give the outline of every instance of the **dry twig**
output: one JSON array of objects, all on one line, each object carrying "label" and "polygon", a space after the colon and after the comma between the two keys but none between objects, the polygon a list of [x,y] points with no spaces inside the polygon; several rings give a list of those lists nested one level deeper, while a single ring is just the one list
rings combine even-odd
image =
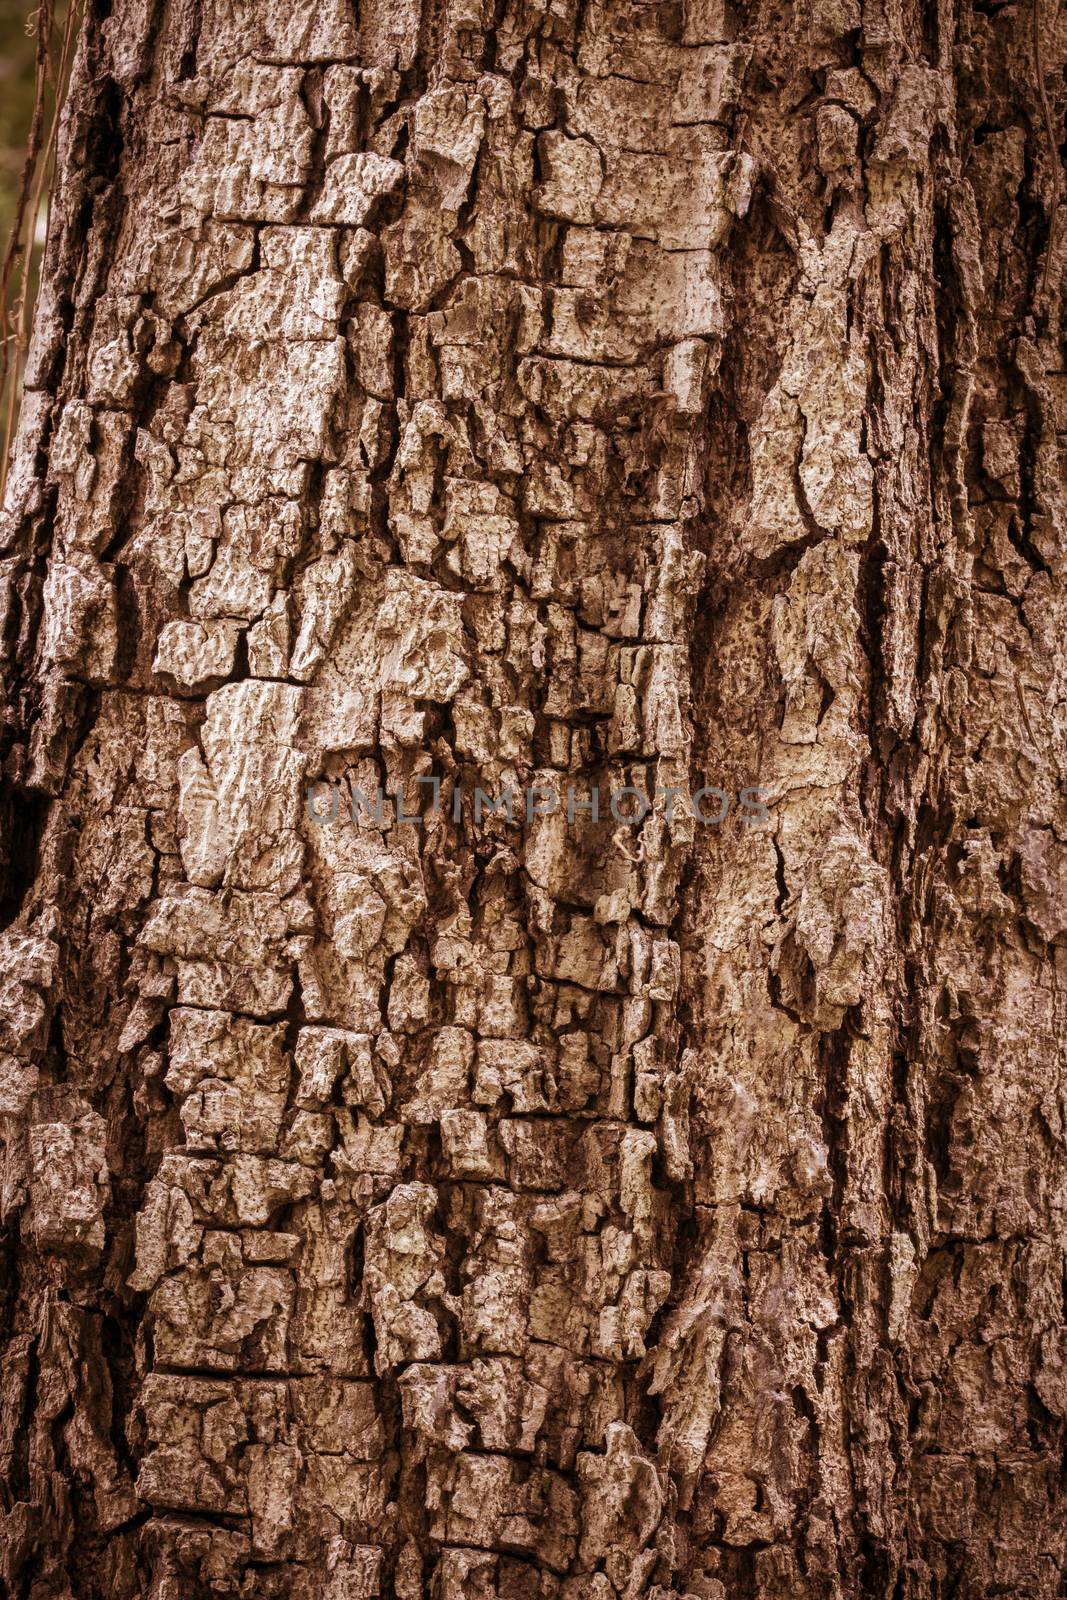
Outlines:
[{"label": "dry twig", "polygon": [[[50,178],[63,94],[68,79],[79,4],[74,0],[67,6],[57,64],[52,63],[55,16],[53,0],[44,0],[27,21],[27,31],[36,33],[34,106],[13,221],[0,269],[0,394],[3,398],[4,428],[0,459],[0,498],[6,482],[9,456],[17,413],[22,373],[29,332],[31,271],[34,237],[46,183]],[[50,119],[48,113],[48,85],[53,91]]]}]

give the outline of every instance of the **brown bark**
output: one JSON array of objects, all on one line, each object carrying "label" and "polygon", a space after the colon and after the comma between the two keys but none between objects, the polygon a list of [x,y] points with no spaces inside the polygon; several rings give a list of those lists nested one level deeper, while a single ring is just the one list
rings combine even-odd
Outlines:
[{"label": "brown bark", "polygon": [[[89,9],[63,125],[58,193],[4,518],[7,717],[0,1091],[5,1165],[0,1583],[10,1596],[453,1600],[1055,1596],[1065,1593],[1064,1031],[1067,823],[1064,807],[1062,234],[1054,229],[1067,38],[1051,6],[891,6],[848,0],[733,12],[721,0],[395,3],[125,0]],[[312,780],[391,790],[419,820],[308,816]],[[488,813],[475,797],[538,785],[562,799],[554,815]],[[606,811],[622,786],[663,796],[639,827]],[[721,826],[695,819],[684,797],[711,784],[732,800]],[[764,791],[766,821],[735,800],[746,785]],[[565,816],[566,787],[603,809]]]}]

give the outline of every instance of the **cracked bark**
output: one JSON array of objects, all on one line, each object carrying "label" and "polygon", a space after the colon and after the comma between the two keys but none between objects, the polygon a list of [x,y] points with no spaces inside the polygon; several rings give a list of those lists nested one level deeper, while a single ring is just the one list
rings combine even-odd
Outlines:
[{"label": "cracked bark", "polygon": [[[62,132],[58,190],[4,520],[4,928],[0,948],[4,1241],[0,1583],[11,1596],[452,1600],[1056,1596],[1065,1592],[1064,949],[1067,920],[1064,766],[1061,235],[1053,226],[1066,40],[1060,20],[1013,5],[907,8],[840,0],[735,13],[721,0],[366,4],[294,8],[126,0],[88,12]],[[592,817],[475,815],[473,790],[762,787],[770,820],[708,826],[660,800],[639,829]],[[319,779],[398,792],[422,824],[307,816],[304,786]]]}]

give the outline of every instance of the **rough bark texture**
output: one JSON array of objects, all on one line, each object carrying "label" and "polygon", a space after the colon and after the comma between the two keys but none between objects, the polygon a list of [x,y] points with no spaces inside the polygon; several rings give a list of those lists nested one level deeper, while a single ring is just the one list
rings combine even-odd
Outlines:
[{"label": "rough bark texture", "polygon": [[[1067,419],[1058,304],[1067,229],[1055,230],[1066,33],[1023,5],[807,0],[732,13],[721,0],[365,0],[120,0],[90,5],[61,140],[60,182],[5,518],[7,886],[0,950],[0,1104],[4,1128],[0,1575],[5,1596],[457,1600],[792,1600],[1065,1595],[1065,939],[1067,935],[1062,438]],[[645,823],[475,813],[473,794],[539,782],[557,791],[762,786],[770,820],[706,826],[662,796]],[[399,792],[423,823],[307,817],[304,785],[320,777]]]}]

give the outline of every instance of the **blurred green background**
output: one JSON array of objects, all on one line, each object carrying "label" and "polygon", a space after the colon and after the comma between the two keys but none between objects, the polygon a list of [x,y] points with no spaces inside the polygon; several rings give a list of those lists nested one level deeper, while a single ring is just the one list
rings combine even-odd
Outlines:
[{"label": "blurred green background", "polygon": [[26,143],[33,112],[35,37],[27,32],[27,20],[33,8],[25,0],[0,0],[0,239],[6,245],[13,217],[20,173],[25,159]]},{"label": "blurred green background", "polygon": [[[54,112],[56,79],[64,77],[64,27],[68,13],[68,0],[44,0],[52,9],[46,12],[46,33],[49,43],[50,68],[45,83],[37,169],[30,182],[29,197],[39,196],[36,216],[31,229],[29,216],[24,216],[21,239],[30,243],[28,276],[20,255],[12,259],[6,285],[0,280],[0,315],[0,490],[4,483],[21,393],[21,377],[44,244],[53,153],[49,138]],[[0,0],[0,264],[7,260],[35,107],[38,10],[26,0]]]}]

